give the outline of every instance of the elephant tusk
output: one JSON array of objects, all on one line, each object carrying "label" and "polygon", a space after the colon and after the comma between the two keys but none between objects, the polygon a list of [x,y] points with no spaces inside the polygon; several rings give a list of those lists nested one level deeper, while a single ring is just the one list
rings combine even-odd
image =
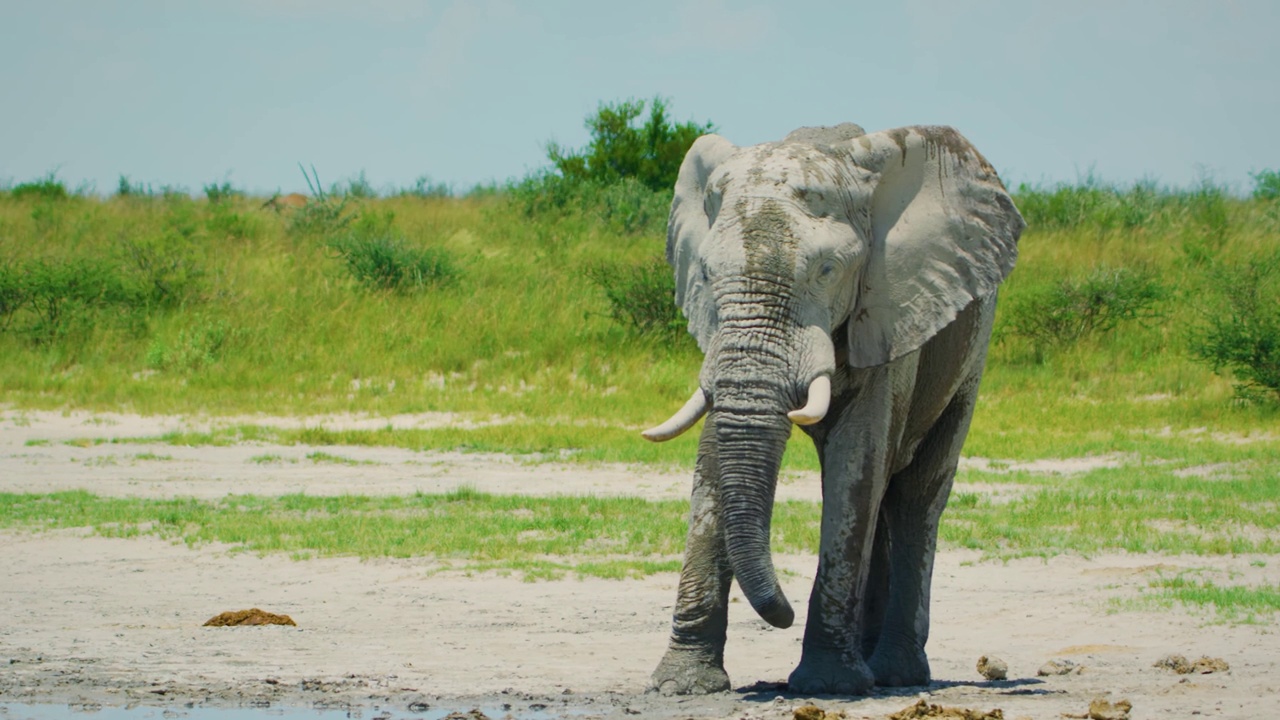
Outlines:
[{"label": "elephant tusk", "polygon": [[653,442],[661,442],[672,439],[682,434],[695,424],[707,412],[707,402],[704,392],[699,388],[681,408],[669,419],[660,425],[642,432],[642,437]]},{"label": "elephant tusk", "polygon": [[810,425],[820,422],[828,412],[831,396],[831,387],[830,378],[826,375],[820,375],[811,382],[809,387],[807,404],[803,407],[787,414],[794,423],[800,425]]}]

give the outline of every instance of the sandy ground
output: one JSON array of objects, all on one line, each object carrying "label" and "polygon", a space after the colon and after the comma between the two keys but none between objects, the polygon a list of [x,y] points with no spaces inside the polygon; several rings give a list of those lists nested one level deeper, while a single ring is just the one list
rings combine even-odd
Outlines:
[{"label": "sandy ground", "polygon": [[[1280,717],[1280,643],[1275,626],[1223,626],[1178,610],[1113,612],[1112,601],[1136,597],[1156,573],[1207,567],[1237,583],[1280,582],[1276,558],[1215,558],[1120,555],[991,563],[957,550],[940,554],[934,584],[933,633],[928,647],[935,683],[858,698],[792,696],[779,685],[798,660],[813,557],[779,556],[799,617],[791,630],[769,629],[737,594],[731,613],[726,665],[738,691],[702,698],[672,699],[643,694],[645,681],[664,651],[676,581],[673,573],[626,581],[586,580],[528,583],[509,577],[442,572],[428,560],[317,559],[302,561],[231,553],[220,547],[188,548],[152,538],[115,541],[74,532],[0,533],[0,719],[25,717],[31,703],[87,710],[133,705],[173,708],[264,707],[347,708],[357,717],[436,717],[477,707],[492,717],[784,718],[807,701],[855,717],[883,717],[924,697],[931,703],[1005,712],[1003,717],[1060,718],[1065,713],[1083,714],[1098,695],[1132,702],[1132,718]],[[688,477],[633,468],[522,463],[508,458],[377,449],[247,446],[196,449],[144,444],[64,445],[63,440],[93,437],[134,437],[228,421],[0,412],[0,493],[82,488],[108,495],[217,497],[229,493],[435,492],[463,485],[496,492],[625,494],[674,498],[686,494]],[[291,615],[299,627],[203,628],[201,623],[219,612],[251,607]],[[1182,676],[1151,665],[1169,653],[1223,658],[1231,671]],[[984,653],[1008,662],[1009,681],[985,681],[974,668]],[[817,478],[796,475],[782,486],[783,497],[817,498]],[[1071,659],[1085,668],[1077,674],[1039,678],[1036,670],[1053,658]],[[373,464],[347,465],[306,460],[317,450]],[[450,417],[397,418],[404,423],[450,422]],[[1042,471],[1078,470],[1079,460]],[[361,421],[327,417],[328,425]]]}]

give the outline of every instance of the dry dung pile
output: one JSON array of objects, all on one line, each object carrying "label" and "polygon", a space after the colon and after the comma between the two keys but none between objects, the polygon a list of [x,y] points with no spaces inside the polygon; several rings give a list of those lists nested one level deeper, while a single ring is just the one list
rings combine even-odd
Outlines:
[{"label": "dry dung pile", "polygon": [[998,657],[984,655],[979,658],[976,668],[980,675],[989,681],[1003,680],[1007,679],[1008,670],[1007,663]]},{"label": "dry dung pile", "polygon": [[1227,672],[1230,668],[1224,659],[1204,656],[1191,663],[1184,655],[1171,654],[1159,660],[1152,666],[1170,669],[1180,674],[1209,674],[1215,672]]},{"label": "dry dung pile", "polygon": [[948,720],[1004,720],[1004,715],[1002,710],[998,708],[985,712],[967,708],[951,707],[930,704],[922,699],[915,704],[888,716],[890,720],[909,720],[942,718]]},{"label": "dry dung pile", "polygon": [[847,717],[843,711],[826,711],[812,704],[808,704],[795,709],[793,713],[794,720],[843,720]]},{"label": "dry dung pile", "polygon": [[224,612],[209,619],[202,625],[212,627],[245,626],[277,625],[296,626],[295,621],[289,616],[270,613],[257,608],[246,610]]}]

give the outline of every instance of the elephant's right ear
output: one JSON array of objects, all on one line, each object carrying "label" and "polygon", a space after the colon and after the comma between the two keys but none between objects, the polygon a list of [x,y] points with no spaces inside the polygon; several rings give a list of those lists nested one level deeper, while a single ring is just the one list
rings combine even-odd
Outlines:
[{"label": "elephant's right ear", "polygon": [[706,205],[707,183],[714,170],[736,151],[737,147],[719,135],[707,134],[697,139],[691,147],[681,166],[676,184],[669,218],[666,256],[675,273],[676,301],[688,320],[688,328],[703,351],[707,351],[718,324],[714,300],[704,274],[701,262],[701,246],[708,233],[712,220],[708,215]]}]

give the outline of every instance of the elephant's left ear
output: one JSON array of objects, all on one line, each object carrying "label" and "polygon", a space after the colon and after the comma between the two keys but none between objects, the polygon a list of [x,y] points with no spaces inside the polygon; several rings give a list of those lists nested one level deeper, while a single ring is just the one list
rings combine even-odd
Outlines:
[{"label": "elephant's left ear", "polygon": [[847,142],[856,181],[851,189],[858,208],[867,212],[862,230],[871,245],[857,297],[849,317],[850,363],[858,368],[881,365],[916,350],[947,325],[972,301],[992,294],[1015,265],[1018,239],[1025,224],[993,168],[967,140],[950,127],[914,126],[867,135]]}]

